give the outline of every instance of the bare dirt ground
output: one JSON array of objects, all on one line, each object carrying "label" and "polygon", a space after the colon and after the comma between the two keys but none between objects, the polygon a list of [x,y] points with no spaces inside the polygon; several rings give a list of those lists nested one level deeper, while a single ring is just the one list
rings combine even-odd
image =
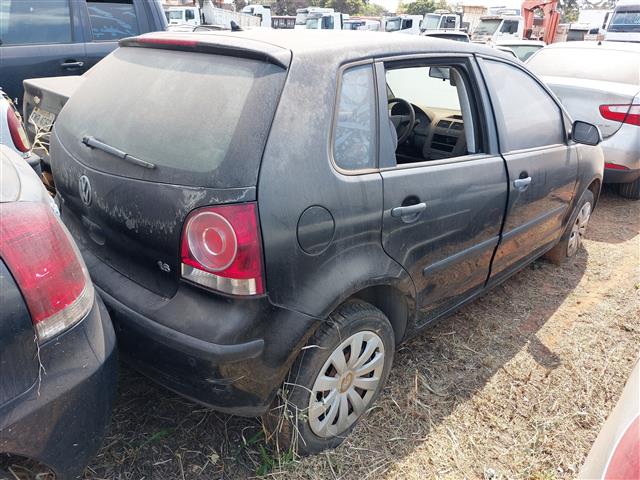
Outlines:
[{"label": "bare dirt ground", "polygon": [[537,479],[574,478],[599,430],[617,400],[640,349],[640,205],[605,190],[592,219],[584,247],[575,258],[560,267],[539,260],[484,297],[414,339],[398,351],[387,389],[364,421],[338,449],[311,458],[297,459],[276,455],[265,446],[259,421],[217,414],[162,389],[127,368],[122,369],[121,382],[111,430],[99,454],[86,471],[86,479],[215,479],[266,476],[278,479],[331,479],[518,478]]}]

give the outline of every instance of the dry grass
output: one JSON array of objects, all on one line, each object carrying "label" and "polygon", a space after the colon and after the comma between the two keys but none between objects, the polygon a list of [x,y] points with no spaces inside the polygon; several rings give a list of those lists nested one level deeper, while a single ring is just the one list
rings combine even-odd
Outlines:
[{"label": "dry grass", "polygon": [[593,218],[585,247],[576,258],[559,268],[540,260],[487,295],[406,344],[398,353],[387,389],[369,415],[339,449],[306,459],[276,458],[265,448],[259,421],[214,413],[171,394],[125,368],[110,433],[103,448],[86,471],[86,479],[188,479],[245,478],[261,474],[278,479],[339,479],[510,478],[547,479],[575,477],[600,428],[615,403],[638,354],[640,340],[640,202],[631,202],[606,192]]}]

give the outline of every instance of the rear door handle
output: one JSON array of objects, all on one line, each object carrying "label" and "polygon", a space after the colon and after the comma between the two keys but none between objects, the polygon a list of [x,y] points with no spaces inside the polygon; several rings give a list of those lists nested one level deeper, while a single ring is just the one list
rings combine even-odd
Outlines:
[{"label": "rear door handle", "polygon": [[80,61],[69,60],[62,63],[61,62],[61,67],[65,69],[70,69],[81,68],[84,66],[84,62]]},{"label": "rear door handle", "polygon": [[532,179],[529,175],[529,177],[516,179],[513,183],[514,186],[518,191],[523,192],[528,188],[532,181]]},{"label": "rear door handle", "polygon": [[397,207],[393,208],[391,212],[392,217],[403,217],[412,216],[420,213],[425,210],[426,210],[427,206],[425,202],[406,206]]}]

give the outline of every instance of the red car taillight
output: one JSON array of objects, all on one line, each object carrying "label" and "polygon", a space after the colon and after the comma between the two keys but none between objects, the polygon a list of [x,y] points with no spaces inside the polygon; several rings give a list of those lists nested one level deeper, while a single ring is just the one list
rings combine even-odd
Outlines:
[{"label": "red car taillight", "polygon": [[604,164],[606,169],[621,170],[629,170],[629,167],[623,166],[625,165],[620,165],[618,164],[605,162],[605,164]]},{"label": "red car taillight", "polygon": [[640,126],[640,104],[632,104],[630,105],[618,104],[616,105],[600,105],[599,109],[602,117],[609,120],[617,121],[633,125]]},{"label": "red car taillight", "polygon": [[16,149],[24,153],[30,150],[30,144],[26,132],[19,118],[11,106],[7,110],[7,121],[10,134]]},{"label": "red car taillight", "polygon": [[44,341],[62,332],[82,319],[91,309],[94,299],[94,289],[83,261],[69,233],[47,204],[31,202],[0,203],[0,256],[7,265],[20,289],[32,318],[39,340]]},{"label": "red car taillight", "polygon": [[190,281],[224,293],[235,295],[260,295],[265,292],[263,276],[262,253],[256,203],[245,203],[231,205],[206,207],[195,210],[186,219],[183,231],[181,247],[182,277]]}]

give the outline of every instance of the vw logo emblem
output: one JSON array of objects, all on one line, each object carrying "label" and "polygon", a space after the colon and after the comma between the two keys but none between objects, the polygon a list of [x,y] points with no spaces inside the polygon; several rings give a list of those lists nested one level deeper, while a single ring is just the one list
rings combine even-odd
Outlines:
[{"label": "vw logo emblem", "polygon": [[92,190],[90,182],[86,175],[82,175],[79,179],[79,194],[82,201],[85,205],[90,206],[92,199]]}]

